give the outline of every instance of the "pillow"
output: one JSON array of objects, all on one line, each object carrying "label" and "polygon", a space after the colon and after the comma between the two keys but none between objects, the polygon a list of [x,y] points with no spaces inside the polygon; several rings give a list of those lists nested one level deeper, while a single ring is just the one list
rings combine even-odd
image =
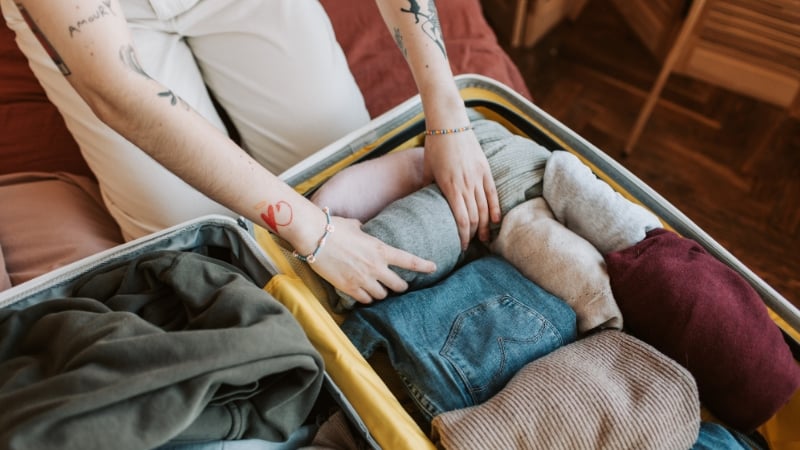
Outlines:
[{"label": "pillow", "polygon": [[106,210],[95,182],[79,175],[64,173],[25,172],[17,174],[0,175],[0,216],[4,218],[0,223],[0,239],[6,268],[11,284],[16,285],[69,263],[120,244],[123,240],[118,227]]},{"label": "pillow", "polygon": [[0,143],[0,174],[28,171],[64,171],[90,177],[94,177],[81,155],[78,146],[67,129],[58,111],[46,96],[44,91],[32,73],[24,56],[15,44],[13,32],[0,20],[0,93]]},{"label": "pillow", "polygon": [[627,330],[682,364],[694,375],[698,385],[700,399],[710,412],[728,425],[746,432],[751,431],[766,421],[788,401],[800,385],[800,369],[779,329],[771,319],[762,300],[753,288],[736,272],[708,253],[696,242],[663,229],[649,231],[644,240],[630,248],[605,255],[613,294],[622,312]]}]

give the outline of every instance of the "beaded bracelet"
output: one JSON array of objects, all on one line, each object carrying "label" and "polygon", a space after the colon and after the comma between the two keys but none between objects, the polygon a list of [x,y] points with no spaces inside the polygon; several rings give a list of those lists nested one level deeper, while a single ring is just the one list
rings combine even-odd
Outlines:
[{"label": "beaded bracelet", "polygon": [[425,135],[431,136],[436,135],[455,134],[473,129],[471,125],[467,125],[462,127],[454,128],[434,129],[425,131]]},{"label": "beaded bracelet", "polygon": [[327,223],[326,223],[322,237],[320,238],[314,251],[307,255],[299,255],[296,250],[292,252],[292,255],[301,261],[311,264],[315,262],[318,254],[319,254],[326,242],[327,237],[334,231],[334,227],[331,221],[331,216],[328,207],[324,207],[322,210],[325,214]]}]

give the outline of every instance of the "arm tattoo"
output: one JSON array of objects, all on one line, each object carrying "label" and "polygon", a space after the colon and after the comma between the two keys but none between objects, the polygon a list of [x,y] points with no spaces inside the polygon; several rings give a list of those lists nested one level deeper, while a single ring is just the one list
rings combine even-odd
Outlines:
[{"label": "arm tattoo", "polygon": [[274,204],[268,204],[264,201],[259,203],[255,206],[256,209],[261,210],[260,215],[261,218],[271,231],[278,233],[278,226],[287,226],[291,224],[293,220],[293,211],[291,206],[288,202],[281,200]]},{"label": "arm tattoo", "polygon": [[424,13],[417,0],[408,0],[410,4],[408,9],[402,8],[399,10],[413,15],[415,19],[415,24],[419,24],[424,33],[433,40],[435,44],[439,47],[446,60],[447,56],[445,48],[439,19],[434,0],[430,0],[428,4],[428,11]]},{"label": "arm tattoo", "polygon": [[81,32],[83,27],[107,16],[116,16],[116,14],[111,7],[111,0],[102,0],[95,9],[89,16],[79,20],[73,24],[70,25],[68,29],[71,38],[76,33]]},{"label": "arm tattoo", "polygon": [[165,91],[159,92],[157,95],[164,98],[169,98],[170,102],[172,106],[179,104],[186,110],[188,111],[191,109],[188,103],[185,102],[181,97],[174,93],[170,88]]},{"label": "arm tattoo", "polygon": [[135,72],[149,79],[152,79],[144,70],[138,60],[135,50],[132,45],[128,44],[121,47],[119,51],[119,56],[121,60],[127,67],[131,69]]},{"label": "arm tattoo", "polygon": [[172,90],[168,90],[158,93],[159,98],[160,97],[168,97],[170,100],[171,105],[174,106],[177,104],[179,98],[174,93]]},{"label": "arm tattoo", "polygon": [[[129,44],[128,44],[120,48],[119,56],[124,65],[139,74],[148,79],[153,80],[145,71],[139,62],[134,48]],[[185,109],[189,110],[189,105],[178,96],[171,90],[168,90],[157,93],[159,97],[169,98],[171,106],[174,106],[180,102]]]},{"label": "arm tattoo", "polygon": [[407,49],[404,44],[402,34],[399,28],[395,27],[394,30],[394,38],[396,43],[398,47],[401,51],[405,59],[406,57],[407,59]]},{"label": "arm tattoo", "polygon": [[47,38],[39,28],[25,8],[21,4],[17,4],[19,10],[21,14],[31,30],[57,67],[64,76],[70,76],[71,71]]}]

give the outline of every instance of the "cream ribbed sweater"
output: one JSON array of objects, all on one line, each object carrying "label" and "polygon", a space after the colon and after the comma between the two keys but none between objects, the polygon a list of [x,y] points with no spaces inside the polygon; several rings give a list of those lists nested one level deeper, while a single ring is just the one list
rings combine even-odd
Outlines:
[{"label": "cream ribbed sweater", "polygon": [[433,419],[432,437],[439,446],[446,449],[545,449],[549,450],[602,449],[690,449],[699,435],[700,409],[696,384],[688,371],[647,344],[621,331],[606,330],[567,345],[527,365],[495,396],[483,404],[442,414]]}]

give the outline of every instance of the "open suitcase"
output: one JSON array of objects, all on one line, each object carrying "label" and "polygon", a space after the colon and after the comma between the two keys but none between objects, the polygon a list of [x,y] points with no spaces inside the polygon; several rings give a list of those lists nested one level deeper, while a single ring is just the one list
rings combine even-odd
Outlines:
[{"label": "open suitcase", "polygon": [[[218,215],[211,215],[187,222],[138,239],[83,259],[25,283],[21,284],[3,292],[0,296],[0,310],[9,311],[26,311],[54,300],[72,300],[79,299],[80,295],[78,294],[81,284],[85,284],[87,279],[92,280],[98,279],[116,271],[120,267],[133,267],[131,263],[142,261],[146,264],[158,261],[156,255],[177,253],[183,255],[201,255],[215,261],[229,264],[246,275],[248,283],[253,282],[253,291],[230,291],[232,295],[225,295],[223,300],[217,302],[229,302],[235,295],[244,296],[248,292],[252,302],[259,302],[269,298],[269,294],[264,293],[263,287],[268,284],[277,287],[283,300],[287,301],[297,294],[303,297],[293,300],[293,302],[302,303],[307,302],[310,295],[304,286],[297,286],[299,280],[295,279],[280,281],[287,276],[279,273],[278,266],[271,257],[263,252],[254,238],[252,229],[244,221]],[[88,403],[96,403],[89,398],[94,394],[98,399],[95,406],[83,411],[84,415],[97,415],[95,411],[126,410],[125,404],[137,397],[124,397],[131,394],[122,389],[123,392],[118,399],[116,392],[120,391],[119,383],[106,385],[98,384],[92,384],[104,377],[96,371],[88,376],[84,368],[90,366],[100,367],[100,372],[110,373],[114,371],[115,367],[107,358],[97,359],[96,363],[91,363],[92,359],[84,359],[83,363],[68,364],[68,368],[60,369],[48,378],[39,379],[35,386],[41,386],[49,380],[58,378],[62,380],[61,388],[50,390],[50,394],[41,395],[48,387],[35,387],[37,394],[32,395],[29,388],[27,395],[24,391],[20,394],[33,401],[33,408],[26,406],[28,413],[35,412],[37,407],[41,409],[43,403],[49,403],[48,408],[59,409],[65,404],[70,403],[69,396],[77,397],[80,395],[89,400]],[[311,413],[307,417],[306,421],[294,430],[285,441],[274,443],[265,441],[261,443],[257,440],[248,439],[243,442],[244,447],[233,447],[236,448],[263,448],[263,445],[283,445],[276,448],[292,448],[309,445],[314,438],[314,434],[324,422],[324,418],[336,411],[342,412],[338,424],[347,421],[353,424],[355,430],[366,430],[348,400],[342,393],[326,371],[321,371],[321,385],[319,393],[313,400],[313,405],[309,405]],[[244,399],[245,404],[258,391],[267,392],[280,382],[281,378],[307,378],[298,374],[306,369],[297,370],[302,366],[298,365],[293,369],[275,373],[265,372],[255,372],[256,381],[251,381],[253,377],[242,372],[233,377],[239,380],[227,385],[232,379],[227,377],[227,381],[211,380],[204,395],[208,395],[210,399],[209,405],[223,404],[229,400]],[[108,424],[108,428],[114,431],[110,439],[117,439],[112,445],[108,441],[108,433],[104,433],[105,441],[93,439],[89,430],[94,428],[90,425],[86,426],[87,432],[80,436],[75,436],[68,438],[59,435],[58,421],[52,421],[49,416],[45,419],[49,425],[45,427],[46,433],[39,431],[32,434],[39,436],[48,436],[42,441],[37,436],[37,442],[46,442],[47,448],[61,448],[60,445],[68,445],[72,448],[139,448],[143,445],[138,439],[124,440],[123,436],[131,437],[134,432],[126,432],[122,429],[129,428],[115,425],[113,421]],[[92,336],[81,336],[82,342],[78,347],[74,347],[76,352],[86,352],[87,348],[99,348],[103,346],[118,344],[124,347],[126,337],[131,345],[135,345],[134,340],[148,339],[152,336],[141,332],[142,325],[137,325],[139,329],[129,332],[117,327],[114,323],[102,324],[98,322],[88,323],[86,328]],[[152,401],[142,409],[138,402],[141,414],[134,411],[134,415],[140,418],[132,421],[131,429],[140,431],[148,427],[147,422],[151,420],[156,421],[168,421],[168,416],[159,418],[159,413],[169,414],[170,410],[174,415],[176,408],[169,409],[167,405],[191,405],[192,401],[179,400],[175,403],[168,400],[164,402]],[[157,288],[149,287],[142,292],[155,298],[150,300],[146,308],[139,308],[137,314],[151,318],[154,317],[152,310],[162,308],[156,304],[168,297],[184,298],[186,294],[176,287],[173,292],[168,290],[173,286],[164,286]],[[181,439],[162,443],[164,448],[174,450],[184,448],[222,448],[225,438],[215,439],[205,442],[201,439],[193,440],[197,434],[191,434],[180,433]],[[237,418],[246,417],[235,411],[238,407],[234,406],[231,408],[223,407],[234,411],[229,415],[226,411],[221,415],[217,412],[211,414],[211,422],[224,423],[221,430],[228,429],[233,433],[238,433],[251,425],[242,423],[241,419],[233,419],[231,423],[240,422],[235,426],[228,426],[228,419],[236,416]],[[205,333],[218,331],[213,327],[207,324],[205,328],[184,324],[178,324],[176,329],[171,323],[160,324],[149,319],[145,319],[160,326],[164,325],[163,329],[174,333],[159,333],[164,334],[175,334],[198,332]],[[205,374],[196,372],[188,376],[178,375],[174,382],[178,389],[185,390],[178,397],[191,398],[187,393],[198,385],[197,380],[203,378]],[[171,374],[165,373],[164,368],[156,367],[148,373],[122,373],[118,375],[132,382],[144,378],[170,378]],[[185,422],[186,427],[190,424],[195,430],[199,429],[200,434],[205,434],[203,428],[214,429],[214,424],[203,418],[208,416],[203,409],[201,414],[194,418],[194,422]],[[13,395],[21,390],[13,387],[15,377],[23,376],[19,366],[15,368],[13,367],[3,375],[7,387],[11,388],[7,394]],[[189,272],[185,278],[186,284],[191,283],[189,290],[194,290],[195,282],[202,284],[204,279],[210,274],[198,270],[197,272]],[[248,366],[257,359],[243,360],[230,364],[226,363],[227,367],[220,366],[212,371],[217,371],[233,373],[241,367]],[[263,311],[240,323],[229,322],[235,315],[229,315],[221,320],[230,326],[242,329],[252,328],[253,321],[252,317],[258,317]],[[110,299],[118,299],[124,296],[134,298],[126,275],[119,289]],[[280,331],[292,328],[281,324],[286,324],[285,319],[281,319],[274,309],[265,316],[272,321],[266,328],[272,325],[281,326]],[[18,430],[30,429],[35,424],[15,413],[17,417],[13,419],[14,427]],[[137,350],[132,350],[129,356],[135,357],[138,362],[144,353],[145,361],[152,356],[153,348],[147,348],[143,352],[141,346],[136,346]],[[174,262],[171,267],[165,267],[153,272],[147,271],[147,277],[156,277],[160,280],[164,275],[173,270],[180,262]],[[135,394],[139,398],[147,396],[156,391],[154,398],[160,395],[156,389],[163,389],[163,386],[148,387]],[[189,352],[176,353],[175,355],[185,355],[187,359],[186,363],[192,364],[191,358],[197,358],[197,352],[203,353],[206,349],[196,349]],[[62,382],[67,378],[72,377],[76,373],[80,373],[84,381],[72,385]],[[187,303],[183,306],[187,309],[196,309],[190,321],[196,321],[203,311],[197,310],[197,304]],[[258,342],[256,346],[269,347],[280,347],[279,339],[269,342]],[[296,358],[298,354],[304,359],[301,352],[293,353],[289,350],[282,355],[276,354],[278,358]],[[58,334],[66,341],[75,338],[75,334],[62,332]],[[74,418],[79,417],[78,413],[72,410],[64,421],[71,420],[75,423]],[[184,362],[174,361],[166,364],[174,364],[175,371],[180,371]],[[378,446],[366,432],[363,438],[374,447]],[[24,449],[28,447],[15,437],[12,446],[16,448],[21,444]],[[56,392],[63,402],[53,404],[51,398]],[[223,298],[220,294],[222,289],[216,286],[217,294],[212,294],[208,298]],[[204,300],[205,304],[201,309],[210,310],[217,307]],[[97,311],[77,309],[69,312],[73,314],[88,312],[93,313]],[[83,390],[79,386],[84,382],[87,390],[93,394],[87,395],[82,394]],[[213,336],[206,334],[212,338],[201,342],[211,343],[215,339],[219,339],[222,335]],[[184,316],[180,312],[173,309],[167,313],[179,317]],[[113,314],[120,314],[115,311],[124,311],[126,315],[128,311],[124,308],[111,308]],[[292,318],[291,314],[283,308],[290,323],[298,324]],[[69,361],[81,360],[80,355],[73,355],[71,351]],[[63,394],[65,390],[70,391],[70,385],[78,389],[71,394]],[[12,405],[3,404],[3,408],[7,413],[12,410]],[[45,346],[40,346],[38,351],[42,354],[50,354],[50,350],[45,353]],[[225,356],[216,351],[213,358],[218,359]],[[275,400],[278,404],[290,402],[290,399]],[[231,345],[234,349],[239,347],[238,341],[234,340]],[[274,409],[268,414],[287,414]],[[159,290],[169,292],[164,296],[158,296]],[[268,297],[253,296],[253,293],[263,293]],[[6,352],[16,353],[14,349],[6,347]],[[84,419],[78,418],[77,423],[87,424]],[[151,421],[151,427],[160,429],[155,423]],[[83,401],[80,407],[85,409],[87,402]],[[297,324],[297,328],[302,335],[302,328]],[[54,366],[58,366],[64,363],[53,362]],[[113,400],[105,401],[106,395]],[[256,306],[254,311],[259,311],[260,306]],[[249,419],[250,424],[258,419]],[[103,334],[111,338],[104,340]],[[44,417],[36,413],[33,417]],[[166,435],[162,430],[158,436]],[[294,334],[294,340],[301,336]],[[309,342],[308,349],[314,349]],[[20,432],[16,431],[15,436],[19,437]],[[53,333],[58,332],[57,328],[53,328]],[[51,318],[59,313],[55,314],[49,313]],[[228,325],[224,325],[220,330],[224,330]],[[75,425],[70,425],[71,429],[75,430]],[[126,333],[131,333],[127,336],[119,336]],[[225,276],[234,276],[232,272]],[[126,384],[127,380],[122,380],[122,384]],[[262,386],[266,382],[270,387]],[[298,382],[290,380],[289,384]],[[43,364],[48,367],[48,361]],[[117,408],[113,405],[123,405]],[[63,444],[58,444],[60,438]],[[145,309],[151,308],[150,313]],[[291,368],[293,363],[286,366]],[[195,353],[194,357],[188,353]],[[97,426],[97,422],[90,422]],[[177,341],[176,347],[181,344]],[[118,352],[122,347],[117,347]],[[168,366],[167,371],[172,371]],[[218,316],[220,310],[216,310]],[[40,319],[39,324],[44,323]],[[94,342],[92,338],[98,338]],[[165,398],[171,398],[167,394]],[[138,265],[136,270],[142,266]],[[26,348],[31,346],[25,344]],[[83,350],[79,349],[84,345]],[[135,406],[129,409],[134,410]],[[9,437],[5,436],[4,441]],[[100,332],[100,336],[95,335]],[[26,338],[26,342],[31,339]],[[16,357],[17,361],[21,357]],[[180,348],[176,351],[181,352]]]},{"label": "open suitcase", "polygon": [[[177,226],[87,258],[4,292],[0,297],[0,308],[20,309],[65,294],[81,276],[148,253],[161,250],[200,251],[221,255],[249,274],[255,282],[289,309],[325,362],[324,390],[341,407],[372,448],[397,449],[434,448],[434,444],[413,418],[399,397],[399,388],[385,376],[387,367],[375,367],[362,357],[340,328],[341,316],[331,310],[326,300],[331,290],[307,266],[293,258],[280,240],[260,227],[253,229],[243,222],[219,216],[211,216]],[[601,151],[559,123],[525,99],[499,83],[484,77],[468,75],[456,77],[467,105],[480,110],[485,116],[503,124],[514,133],[529,137],[550,149],[565,149],[579,156],[601,178],[627,197],[653,211],[667,227],[702,244],[710,253],[740,274],[756,289],[789,343],[796,359],[800,358],[800,312],[668,202]],[[339,170],[364,158],[422,144],[424,121],[419,99],[415,97],[316,153],[280,176],[301,193],[308,194]],[[800,449],[800,392],[759,430],[774,449]]]},{"label": "open suitcase", "polygon": [[[576,155],[600,178],[626,197],[655,213],[665,228],[698,242],[714,257],[737,272],[754,288],[765,304],[772,319],[780,329],[796,360],[800,357],[800,311],[733,256],[669,202],[610,157],[527,100],[500,83],[480,75],[460,75],[457,81],[467,106],[477,109],[486,117],[501,123],[512,132],[532,139],[549,149],[564,149]],[[365,361],[337,326],[342,318],[328,306],[324,300],[294,302],[303,295],[297,295],[285,302],[303,324],[312,340],[326,359],[328,370],[366,425],[368,432],[383,449],[409,449],[432,448],[433,443],[411,418],[398,397],[397,383],[375,372],[385,373],[385,364],[374,367]],[[423,145],[424,118],[418,97],[414,97],[374,120],[366,126],[331,144],[282,174],[281,178],[307,196],[339,170],[361,160],[396,150]],[[800,448],[800,392],[795,392],[793,398],[770,420],[758,429],[772,448]],[[296,262],[293,258],[276,258],[284,263],[282,271],[297,275],[317,299],[324,299],[329,293],[307,266]],[[262,230],[256,230],[256,237],[268,253],[288,255],[288,251]]]}]

